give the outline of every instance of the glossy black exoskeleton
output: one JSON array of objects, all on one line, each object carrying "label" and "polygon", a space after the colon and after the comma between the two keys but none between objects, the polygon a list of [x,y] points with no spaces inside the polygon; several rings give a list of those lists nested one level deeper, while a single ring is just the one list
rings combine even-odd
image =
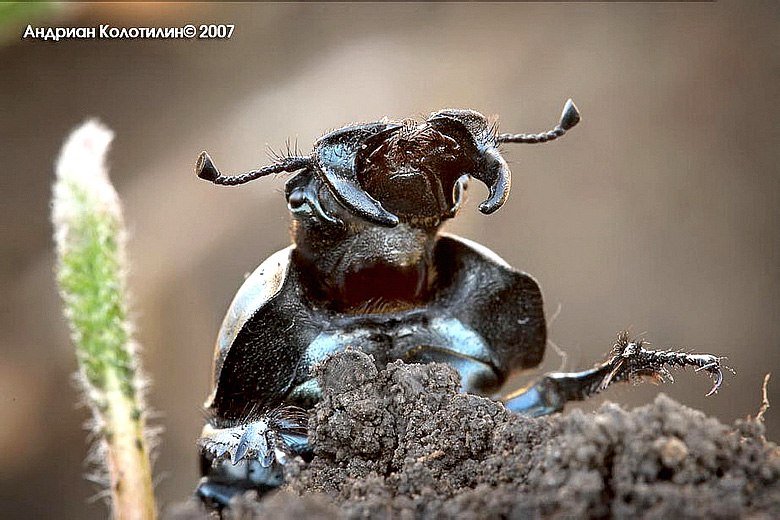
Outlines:
[{"label": "glossy black exoskeleton", "polygon": [[[206,403],[210,416],[201,440],[204,478],[197,493],[214,504],[225,505],[235,492],[250,487],[272,487],[282,481],[281,464],[287,456],[307,452],[305,413],[290,406],[309,407],[318,400],[320,391],[312,375],[312,366],[333,354],[352,346],[372,355],[379,366],[397,359],[413,362],[445,362],[460,371],[463,391],[489,395],[497,390],[511,370],[536,367],[541,361],[547,341],[541,291],[531,276],[513,269],[493,252],[466,239],[439,233],[441,225],[458,212],[469,177],[487,184],[490,197],[479,205],[480,212],[490,214],[504,205],[510,190],[510,171],[498,148],[501,143],[533,143],[554,140],[579,122],[579,112],[569,99],[556,129],[542,134],[499,134],[483,115],[469,110],[443,110],[421,123],[411,121],[358,124],[329,133],[318,140],[310,157],[284,157],[274,165],[239,176],[222,176],[204,151],[195,168],[200,177],[218,184],[235,185],[273,173],[298,172],[286,183],[285,194],[293,219],[293,245],[271,256],[245,281],[227,312],[216,345],[213,390]],[[652,351],[622,335],[608,360],[593,369],[575,373],[553,373],[503,400],[510,410],[536,416],[560,410],[566,401],[586,398],[614,382],[644,377],[665,378],[667,365],[695,365],[711,373],[721,384],[717,357]]]}]

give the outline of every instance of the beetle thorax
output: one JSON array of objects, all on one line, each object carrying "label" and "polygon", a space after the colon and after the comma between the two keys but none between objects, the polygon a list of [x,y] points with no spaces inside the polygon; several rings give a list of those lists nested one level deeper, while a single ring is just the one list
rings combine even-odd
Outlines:
[{"label": "beetle thorax", "polygon": [[299,221],[294,227],[293,233],[296,244],[296,261],[303,263],[302,271],[311,278],[314,288],[313,295],[318,299],[324,300],[343,310],[363,309],[376,304],[400,304],[424,301],[434,280],[433,257],[437,229],[412,226],[403,222],[393,228],[386,228],[354,222],[350,223],[343,235],[330,237],[321,235],[310,236],[305,227]]}]

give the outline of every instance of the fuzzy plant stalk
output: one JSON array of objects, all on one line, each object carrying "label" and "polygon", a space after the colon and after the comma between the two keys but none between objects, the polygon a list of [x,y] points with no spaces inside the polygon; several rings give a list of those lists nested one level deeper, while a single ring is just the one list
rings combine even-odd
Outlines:
[{"label": "fuzzy plant stalk", "polygon": [[96,459],[100,461],[109,490],[114,519],[152,519],[156,517],[143,395],[143,379],[137,358],[128,311],[126,284],[127,267],[125,253],[126,233],[119,199],[108,177],[104,158],[114,134],[109,129],[95,121],[88,121],[72,133],[66,142],[57,161],[52,210],[57,257],[56,276],[78,361],[77,377],[93,416]]}]

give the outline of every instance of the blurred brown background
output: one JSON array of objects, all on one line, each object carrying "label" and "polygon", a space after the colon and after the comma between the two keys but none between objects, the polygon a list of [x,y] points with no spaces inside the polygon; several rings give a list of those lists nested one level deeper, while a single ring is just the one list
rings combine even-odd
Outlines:
[{"label": "blurred brown background", "polygon": [[[8,517],[103,518],[105,506],[85,503],[97,490],[82,479],[86,446],[82,424],[88,416],[69,380],[76,365],[52,279],[53,256],[48,210],[53,161],[68,131],[93,115],[117,131],[109,161],[131,231],[131,283],[143,358],[152,383],[149,400],[165,429],[155,468],[162,507],[191,493],[197,477],[195,444],[203,419],[200,407],[209,387],[212,344],[224,312],[245,273],[288,242],[282,178],[259,181],[239,189],[221,189],[197,180],[191,171],[198,152],[207,148],[223,170],[235,173],[268,163],[266,145],[278,148],[296,137],[304,154],[323,131],[351,122],[417,116],[450,106],[499,115],[503,131],[538,132],[554,126],[564,101],[572,96],[583,114],[583,123],[558,143],[538,146],[506,146],[515,181],[509,203],[493,217],[483,217],[474,206],[485,197],[484,187],[472,182],[469,204],[447,229],[481,242],[539,280],[546,298],[552,340],[568,353],[567,369],[582,369],[603,358],[617,331],[627,327],[659,346],[670,345],[725,355],[737,374],[729,374],[719,395],[704,399],[710,381],[689,371],[661,390],[726,422],[758,411],[762,374],[776,370],[769,397],[780,407],[780,306],[777,285],[780,280],[780,175],[780,3],[758,4],[362,4],[100,5],[62,6],[5,23],[0,48],[0,144],[4,167],[1,183],[0,348],[0,491]],[[188,23],[234,23],[231,40],[47,41],[20,39],[27,22],[37,26],[173,26]],[[648,402],[660,389],[648,386],[610,390],[605,397],[631,406]],[[777,442],[780,412],[767,413],[768,436]],[[561,359],[550,349],[543,370],[558,369]]]}]

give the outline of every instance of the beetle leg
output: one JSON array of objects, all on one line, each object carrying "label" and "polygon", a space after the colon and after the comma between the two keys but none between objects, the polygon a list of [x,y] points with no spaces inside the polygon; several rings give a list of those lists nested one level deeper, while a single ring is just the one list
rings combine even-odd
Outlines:
[{"label": "beetle leg", "polygon": [[195,494],[211,507],[221,508],[228,505],[232,497],[249,489],[263,491],[279,487],[284,481],[283,466],[290,456],[307,454],[310,450],[306,425],[308,416],[305,411],[294,407],[280,407],[260,416],[231,426],[219,427],[209,424],[205,426],[199,443],[202,455],[201,466],[203,475]]},{"label": "beetle leg", "polygon": [[216,461],[228,457],[234,466],[246,457],[258,460],[263,467],[269,467],[275,459],[277,452],[295,454],[307,444],[307,415],[303,410],[293,407],[280,407],[253,420],[222,428],[207,424],[204,428],[199,444],[203,452]]},{"label": "beetle leg", "polygon": [[607,360],[593,369],[570,373],[549,373],[531,386],[508,395],[501,400],[509,410],[531,416],[539,416],[561,411],[566,402],[584,400],[604,390],[613,383],[624,381],[636,383],[646,379],[656,382],[674,381],[668,367],[678,367],[695,366],[697,371],[706,371],[713,380],[713,385],[706,395],[710,396],[717,392],[723,381],[721,358],[707,354],[692,354],[676,351],[659,351],[645,348],[643,340],[629,341],[627,333],[621,332]]},{"label": "beetle leg", "polygon": [[231,499],[235,496],[250,490],[256,490],[261,493],[281,486],[284,482],[284,474],[283,465],[275,460],[269,467],[263,467],[257,459],[244,459],[234,466],[228,458],[220,461],[211,461],[204,453],[202,465],[206,467],[207,474],[201,478],[195,493],[206,505],[212,508],[219,509],[229,506]]}]

